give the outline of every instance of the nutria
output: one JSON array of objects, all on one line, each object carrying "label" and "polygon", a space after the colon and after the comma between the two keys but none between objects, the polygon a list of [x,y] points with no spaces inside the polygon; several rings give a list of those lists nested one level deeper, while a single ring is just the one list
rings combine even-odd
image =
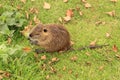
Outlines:
[{"label": "nutria", "polygon": [[32,29],[29,35],[29,39],[33,45],[34,44],[40,46],[46,50],[48,52],[54,52],[65,51],[69,49],[70,47],[70,35],[66,28],[64,26],[56,24],[47,24],[49,25],[38,24],[37,26]]},{"label": "nutria", "polygon": [[[34,27],[31,31],[29,35],[29,39],[31,43],[39,46],[45,49],[45,51],[43,50],[36,49],[37,54],[38,53],[45,52],[53,52],[66,51],[70,49],[71,50],[75,50],[72,48],[71,47],[70,35],[66,28],[62,25],[54,24],[42,25],[44,24],[38,24],[38,25]],[[87,46],[79,48],[78,50],[83,50],[88,48],[91,49],[101,48],[105,46],[109,46],[107,45],[97,45],[93,46],[89,45],[91,46]]]}]

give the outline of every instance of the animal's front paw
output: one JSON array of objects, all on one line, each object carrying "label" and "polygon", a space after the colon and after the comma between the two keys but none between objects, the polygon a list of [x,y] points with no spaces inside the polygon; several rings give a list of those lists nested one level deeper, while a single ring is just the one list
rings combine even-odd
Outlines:
[{"label": "animal's front paw", "polygon": [[35,49],[35,52],[38,54],[46,52],[45,50],[37,49]]}]

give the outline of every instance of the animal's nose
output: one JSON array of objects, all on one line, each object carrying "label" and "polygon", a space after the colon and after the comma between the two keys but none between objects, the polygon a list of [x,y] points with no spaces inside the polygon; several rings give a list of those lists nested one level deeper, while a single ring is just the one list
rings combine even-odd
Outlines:
[{"label": "animal's nose", "polygon": [[29,37],[32,37],[34,35],[30,34],[29,33]]}]

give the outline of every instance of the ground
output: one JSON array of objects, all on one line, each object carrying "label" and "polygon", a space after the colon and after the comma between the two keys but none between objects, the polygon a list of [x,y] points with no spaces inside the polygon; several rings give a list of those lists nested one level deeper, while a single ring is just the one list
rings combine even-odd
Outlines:
[{"label": "ground", "polygon": [[[30,8],[34,7],[38,9],[39,13],[37,14],[30,14],[30,18],[28,22],[32,20],[35,15],[37,15],[37,17],[42,23],[47,24],[54,23],[61,24],[58,19],[60,18],[58,17],[64,17],[68,9],[74,9],[74,14],[72,18],[69,22],[63,24],[68,30],[70,32],[71,38],[71,39],[74,43],[73,48],[77,50],[62,53],[42,53],[37,55],[33,50],[29,52],[20,51],[16,54],[10,55],[9,56],[6,63],[2,61],[0,63],[0,70],[6,71],[10,73],[10,77],[6,78],[4,78],[5,80],[9,79],[10,80],[46,80],[44,79],[53,80],[119,80],[120,76],[120,53],[119,49],[115,49],[120,47],[120,38],[119,40],[120,34],[119,36],[120,30],[120,11],[119,13],[120,8],[120,6],[119,8],[120,3],[119,1],[115,3],[110,1],[111,0],[87,0],[88,3],[91,4],[91,8],[86,9],[84,5],[85,3],[80,0],[70,0],[66,3],[63,2],[63,0],[39,0],[31,1],[33,0],[28,0],[24,3],[19,0],[13,0],[15,1],[7,0],[0,0],[0,4],[5,5],[11,5],[16,8],[18,5],[22,7],[24,9],[19,11],[25,14],[25,11],[29,11]],[[85,46],[90,44],[93,40],[97,39],[96,44],[100,45],[105,44],[109,44],[109,46],[103,48],[92,50],[88,49],[80,51],[78,50],[77,49],[81,47],[81,46]],[[18,45],[23,46],[21,47],[31,46],[27,38],[21,35],[20,37],[14,39],[10,45],[10,47]],[[45,1],[51,5],[51,9],[47,10],[43,8],[43,5]],[[79,7],[83,14],[82,17],[79,13],[75,8]],[[110,16],[107,12],[112,12],[110,11],[115,11],[115,15]],[[55,57],[60,60],[56,61],[50,61]],[[0,38],[1,43],[5,43],[3,37]],[[46,58],[41,59],[45,54]],[[101,21],[101,23],[95,23],[99,21]]]}]

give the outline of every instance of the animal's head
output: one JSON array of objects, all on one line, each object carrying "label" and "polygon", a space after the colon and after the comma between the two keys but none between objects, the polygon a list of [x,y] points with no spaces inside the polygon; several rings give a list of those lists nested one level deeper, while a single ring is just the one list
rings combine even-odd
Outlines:
[{"label": "animal's head", "polygon": [[38,25],[34,27],[31,31],[29,35],[29,40],[30,40],[32,44],[38,45],[46,43],[51,39],[50,31],[49,28],[41,24],[38,24]]}]

